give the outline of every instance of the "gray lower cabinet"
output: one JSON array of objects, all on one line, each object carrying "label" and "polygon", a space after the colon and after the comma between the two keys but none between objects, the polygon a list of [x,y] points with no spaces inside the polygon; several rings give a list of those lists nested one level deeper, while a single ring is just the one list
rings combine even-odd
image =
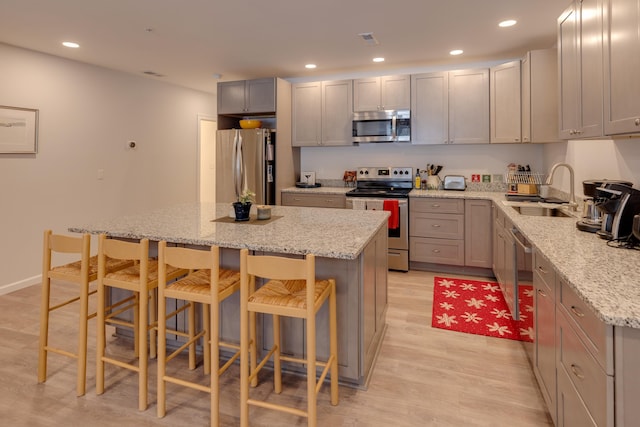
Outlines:
[{"label": "gray lower cabinet", "polygon": [[492,202],[488,200],[452,198],[411,198],[410,203],[409,227],[410,241],[410,261],[417,262],[470,267],[491,268],[493,259],[492,244]]},{"label": "gray lower cabinet", "polygon": [[557,406],[556,357],[555,353],[556,345],[556,315],[555,300],[556,276],[553,267],[548,260],[536,252],[533,261],[534,266],[533,273],[534,299],[534,346],[533,369],[543,397],[546,403],[553,421],[557,424]]},{"label": "gray lower cabinet", "polygon": [[314,207],[327,208],[345,208],[346,204],[346,196],[342,194],[306,194],[298,192],[282,192],[282,204],[286,206]]}]

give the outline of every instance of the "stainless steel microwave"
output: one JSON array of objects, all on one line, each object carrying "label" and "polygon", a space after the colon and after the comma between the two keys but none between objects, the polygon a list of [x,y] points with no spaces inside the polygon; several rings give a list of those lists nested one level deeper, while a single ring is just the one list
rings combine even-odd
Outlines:
[{"label": "stainless steel microwave", "polygon": [[359,143],[409,142],[411,137],[411,117],[409,110],[382,110],[380,111],[354,112],[352,125],[353,133],[353,141]]}]

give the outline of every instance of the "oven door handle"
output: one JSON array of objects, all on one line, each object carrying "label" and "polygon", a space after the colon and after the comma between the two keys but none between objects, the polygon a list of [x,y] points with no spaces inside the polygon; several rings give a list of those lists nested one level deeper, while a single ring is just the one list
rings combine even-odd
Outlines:
[{"label": "oven door handle", "polygon": [[513,228],[507,231],[509,231],[509,232],[513,237],[516,243],[523,249],[525,253],[532,253],[532,247],[527,245],[518,238],[518,235],[522,235],[521,234],[516,227]]}]

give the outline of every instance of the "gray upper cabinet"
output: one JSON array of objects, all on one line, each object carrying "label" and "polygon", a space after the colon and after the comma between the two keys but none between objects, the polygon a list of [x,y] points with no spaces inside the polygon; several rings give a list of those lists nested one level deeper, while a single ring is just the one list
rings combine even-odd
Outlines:
[{"label": "gray upper cabinet", "polygon": [[412,94],[411,98],[412,120],[412,144],[446,144],[457,143],[461,144],[488,143],[490,139],[489,124],[489,70],[484,68],[412,75]]},{"label": "gray upper cabinet", "polygon": [[480,69],[460,70],[449,72],[449,137],[450,143],[471,144],[488,143],[490,139],[489,122],[489,69]]},{"label": "gray upper cabinet", "polygon": [[558,87],[557,48],[530,51],[522,60],[521,66],[522,70],[522,142],[527,143],[531,142],[538,143],[556,142],[560,141],[558,133]]},{"label": "gray upper cabinet", "polygon": [[388,76],[358,79],[354,80],[353,99],[354,104],[353,111],[366,111],[389,110],[409,109],[411,105],[410,75],[399,75],[395,76]]},{"label": "gray upper cabinet", "polygon": [[522,141],[521,136],[521,64],[519,60],[495,66],[490,69],[490,108],[491,126],[490,143],[519,143]]},{"label": "gray upper cabinet", "polygon": [[276,78],[267,78],[265,79],[260,79],[224,82],[219,82],[217,88],[218,114],[245,114],[274,113],[276,110]]},{"label": "gray upper cabinet", "polygon": [[295,84],[292,88],[292,146],[329,146],[352,145],[352,114],[353,104],[351,80],[315,82]]},{"label": "gray upper cabinet", "polygon": [[558,18],[558,67],[560,87],[559,127],[561,139],[598,137],[603,135],[603,52],[602,41],[603,27],[602,0],[574,0],[573,4]]},{"label": "gray upper cabinet", "polygon": [[448,105],[449,100],[448,97],[448,72],[440,72],[438,73],[432,73],[413,75],[411,84],[412,90],[411,102],[412,118],[411,138],[412,144],[447,144],[449,139],[448,128],[449,124]]},{"label": "gray upper cabinet", "polygon": [[639,15],[640,11],[640,3],[636,0],[608,0],[604,22],[605,32],[604,50],[605,49],[604,61],[605,103],[604,101],[605,118],[604,125],[606,134],[610,135],[640,132],[640,84],[638,78],[638,70],[640,70],[640,56],[638,52],[640,45],[640,34],[638,30],[640,23]]}]

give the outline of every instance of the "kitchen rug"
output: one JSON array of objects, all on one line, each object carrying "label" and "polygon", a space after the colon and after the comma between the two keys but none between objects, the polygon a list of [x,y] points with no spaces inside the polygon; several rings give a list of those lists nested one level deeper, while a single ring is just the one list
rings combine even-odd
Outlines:
[{"label": "kitchen rug", "polygon": [[466,333],[480,335],[524,341],[533,341],[533,288],[527,285],[520,287],[519,294],[521,311],[520,315],[521,321],[513,321],[509,308],[504,299],[498,283],[490,281],[482,281],[452,278],[434,277],[434,285],[432,319],[432,327]]}]

